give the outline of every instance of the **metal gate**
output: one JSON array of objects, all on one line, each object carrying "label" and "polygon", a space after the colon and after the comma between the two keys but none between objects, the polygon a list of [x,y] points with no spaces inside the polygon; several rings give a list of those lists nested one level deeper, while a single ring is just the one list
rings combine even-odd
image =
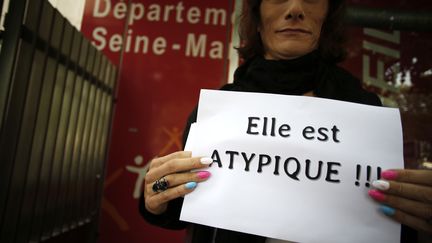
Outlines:
[{"label": "metal gate", "polygon": [[15,0],[10,2],[10,7],[5,24],[5,31],[1,34],[2,42],[0,58],[0,242],[39,242],[91,224],[96,232],[99,207],[102,194],[104,168],[113,106],[117,68],[102,54],[98,51],[55,9],[45,0]]}]

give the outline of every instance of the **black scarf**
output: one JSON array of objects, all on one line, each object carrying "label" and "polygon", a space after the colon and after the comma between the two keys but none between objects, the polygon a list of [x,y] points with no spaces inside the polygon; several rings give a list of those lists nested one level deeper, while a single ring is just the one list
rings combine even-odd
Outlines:
[{"label": "black scarf", "polygon": [[248,60],[237,69],[234,74],[234,83],[221,88],[225,90],[269,93],[291,95],[302,95],[313,90],[313,94],[318,97],[365,104],[376,105],[380,106],[381,103],[377,96],[362,89],[360,80],[355,77],[344,69],[339,67],[334,63],[325,60],[320,57],[319,51],[316,50],[304,56],[290,60],[268,60],[258,56]]},{"label": "black scarf", "polygon": [[320,66],[320,60],[318,52],[314,51],[304,56],[290,60],[267,60],[262,57],[256,57],[249,60],[237,69],[234,75],[234,84],[239,86],[241,90],[253,92],[260,92],[280,94],[301,95],[305,93],[316,89],[321,80],[317,77],[323,76],[318,74],[322,69]]}]

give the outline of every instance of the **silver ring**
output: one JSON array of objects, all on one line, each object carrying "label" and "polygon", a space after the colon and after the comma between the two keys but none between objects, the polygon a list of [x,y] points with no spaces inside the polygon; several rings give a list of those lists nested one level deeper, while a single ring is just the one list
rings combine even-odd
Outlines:
[{"label": "silver ring", "polygon": [[155,181],[152,187],[152,190],[155,192],[162,192],[168,189],[169,185],[168,181],[164,178],[166,177],[163,177]]}]

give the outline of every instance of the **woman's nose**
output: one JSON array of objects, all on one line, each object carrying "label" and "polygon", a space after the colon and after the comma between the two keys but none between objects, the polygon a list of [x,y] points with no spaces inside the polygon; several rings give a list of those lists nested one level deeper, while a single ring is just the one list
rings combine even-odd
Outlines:
[{"label": "woman's nose", "polygon": [[291,1],[287,1],[285,16],[285,19],[288,20],[303,20],[305,16],[304,10],[303,7],[303,0],[289,0]]}]

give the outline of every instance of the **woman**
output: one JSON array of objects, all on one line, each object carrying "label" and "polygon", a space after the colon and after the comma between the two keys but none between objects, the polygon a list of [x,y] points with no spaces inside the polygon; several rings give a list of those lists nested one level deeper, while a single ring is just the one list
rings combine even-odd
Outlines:
[{"label": "woman", "polygon": [[[235,72],[234,82],[221,88],[225,90],[314,96],[372,105],[382,105],[377,96],[362,89],[360,81],[335,64],[344,58],[344,51],[341,45],[343,40],[340,25],[344,5],[342,0],[248,0],[246,5],[241,24],[241,35],[244,45],[238,49],[240,56],[246,61]],[[213,161],[209,158],[192,158],[190,152],[180,151],[151,161],[149,171],[146,176],[144,195],[141,199],[140,206],[141,213],[147,221],[162,227],[172,229],[182,229],[189,225],[190,242],[271,242],[272,240],[253,235],[196,225],[192,225],[179,221],[182,196],[193,191],[197,184],[208,179],[211,173],[198,170],[207,167]],[[382,204],[382,212],[396,221],[421,231],[432,232],[432,175],[430,171],[414,170],[392,170],[383,172],[382,177],[387,180],[373,182],[377,189],[368,192],[372,198]],[[189,119],[184,138],[187,137],[190,124],[196,120],[196,110]],[[403,236],[404,240],[414,241]],[[198,172],[188,172],[193,170]]]}]

